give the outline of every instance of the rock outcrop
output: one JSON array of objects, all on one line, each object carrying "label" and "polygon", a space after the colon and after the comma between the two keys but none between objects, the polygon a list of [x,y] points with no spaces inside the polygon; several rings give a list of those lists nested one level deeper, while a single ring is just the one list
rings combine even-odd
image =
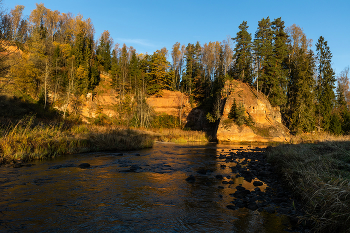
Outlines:
[{"label": "rock outcrop", "polygon": [[182,122],[186,123],[188,114],[189,114],[192,109],[188,96],[187,96],[179,91],[162,90],[160,94],[151,96],[146,100],[149,105],[153,108],[156,113],[166,113],[166,114],[175,116],[181,118]]},{"label": "rock outcrop", "polygon": [[[289,140],[289,131],[281,122],[281,115],[279,107],[272,107],[265,95],[252,89],[251,87],[244,83],[235,80],[226,82],[225,86],[223,90],[223,95],[226,99],[223,110],[223,113],[219,123],[217,133],[216,135],[219,142],[285,142]],[[229,119],[228,115],[235,99],[237,105],[242,104],[245,110],[246,117],[251,117],[254,123],[252,126],[243,125],[239,126]]]}]

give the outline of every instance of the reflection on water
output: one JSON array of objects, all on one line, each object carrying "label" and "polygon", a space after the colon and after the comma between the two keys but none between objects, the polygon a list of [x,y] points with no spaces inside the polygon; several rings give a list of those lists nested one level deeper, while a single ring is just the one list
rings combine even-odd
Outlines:
[{"label": "reflection on water", "polygon": [[[241,177],[237,177],[230,168],[245,161],[226,161],[224,155],[238,150],[249,149],[234,145],[181,145],[161,143],[156,143],[154,148],[126,153],[122,156],[116,156],[117,153],[100,153],[72,156],[50,161],[37,162],[35,166],[18,168],[0,167],[0,232],[78,232],[82,231],[93,232],[282,232],[290,225],[287,218],[264,212],[253,211],[243,208],[236,210],[231,210],[225,207],[234,199],[230,194],[234,193],[237,185],[242,184],[247,190],[254,190],[255,186]],[[87,170],[76,167],[81,163],[90,163],[91,167]],[[190,183],[185,180],[192,173],[196,178],[196,182]],[[127,169],[136,164],[139,168],[133,173]],[[223,180],[216,179],[215,175],[223,175]],[[266,188],[265,184],[259,187],[262,191]]]}]

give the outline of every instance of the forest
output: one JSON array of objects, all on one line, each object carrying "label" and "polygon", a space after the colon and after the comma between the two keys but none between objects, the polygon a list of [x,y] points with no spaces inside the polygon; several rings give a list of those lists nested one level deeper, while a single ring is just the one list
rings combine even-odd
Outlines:
[{"label": "forest", "polygon": [[[253,37],[248,31],[249,25],[245,20],[238,26],[239,30],[235,36],[226,40],[206,43],[185,44],[175,43],[171,49],[161,48],[152,54],[140,54],[131,46],[115,44],[107,29],[98,39],[94,38],[95,31],[92,21],[80,15],[75,16],[70,13],[62,13],[48,9],[42,4],[38,4],[28,17],[23,15],[24,6],[18,5],[8,12],[2,10],[0,24],[0,66],[1,73],[0,92],[26,99],[42,104],[44,108],[72,104],[79,96],[94,92],[95,87],[100,84],[100,73],[111,77],[111,88],[116,91],[123,106],[130,105],[130,95],[134,102],[132,106],[146,105],[145,100],[147,96],[156,94],[161,95],[161,89],[174,90],[186,93],[194,105],[207,107],[209,121],[214,122],[220,117],[215,110],[215,101],[222,98],[221,90],[227,80],[239,80],[248,84],[265,94],[272,105],[280,106],[283,122],[293,133],[324,131],[336,134],[350,134],[350,115],[349,66],[337,76],[332,68],[332,54],[325,38],[320,36],[316,43],[316,51],[312,50],[312,40],[307,37],[300,26],[294,24],[286,28],[283,20],[279,18],[273,20],[268,17],[261,19]],[[137,115],[138,107],[134,108],[133,126],[149,127]]]}]

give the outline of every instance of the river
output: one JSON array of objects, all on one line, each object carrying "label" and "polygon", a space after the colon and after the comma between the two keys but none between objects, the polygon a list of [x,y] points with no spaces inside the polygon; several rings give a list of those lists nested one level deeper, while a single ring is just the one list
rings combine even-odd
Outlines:
[{"label": "river", "polygon": [[[236,198],[232,195],[237,190],[235,186],[241,186],[252,192],[257,188],[252,183],[260,179],[248,180],[234,173],[232,167],[243,161],[242,168],[252,160],[243,158],[229,159],[225,158],[238,152],[259,151],[255,146],[242,145],[190,144],[156,143],[153,148],[123,153],[103,152],[65,156],[48,161],[40,161],[18,168],[4,166],[0,167],[0,232],[269,232],[289,232],[292,228],[290,219],[287,215],[245,208],[228,208]],[[259,187],[263,193],[269,186],[264,181]],[[83,163],[87,163],[91,166],[85,169],[78,166]]]}]

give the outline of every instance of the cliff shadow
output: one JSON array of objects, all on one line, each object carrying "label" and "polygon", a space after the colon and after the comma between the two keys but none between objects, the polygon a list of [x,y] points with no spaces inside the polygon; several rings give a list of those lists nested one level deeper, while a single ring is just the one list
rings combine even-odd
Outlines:
[{"label": "cliff shadow", "polygon": [[[185,124],[185,128],[197,131],[202,131],[206,133],[206,136],[210,142],[217,142],[217,133],[221,118],[221,117],[217,120],[214,122],[210,122],[208,121],[206,116],[208,112],[208,106],[198,106],[200,107],[193,108],[190,112],[187,117],[187,123]],[[227,98],[223,98],[220,104],[220,116],[222,116],[226,102]]]}]

